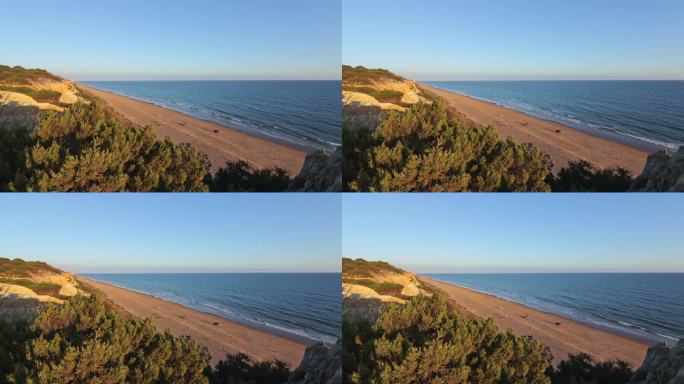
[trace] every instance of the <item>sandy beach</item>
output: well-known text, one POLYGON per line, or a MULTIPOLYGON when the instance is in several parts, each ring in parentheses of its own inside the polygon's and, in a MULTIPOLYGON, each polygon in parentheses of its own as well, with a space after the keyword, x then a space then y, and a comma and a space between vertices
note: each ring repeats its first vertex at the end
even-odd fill
POLYGON ((214 315, 198 311, 148 295, 132 291, 79 276, 79 280, 99 290, 103 291, 108 298, 134 316, 141 318, 152 317, 159 329, 169 328, 172 333, 177 336, 187 335, 207 346, 214 364, 225 357, 227 353, 243 352, 257 360, 277 359, 285 362, 291 367, 297 367, 302 360, 307 344, 304 342, 273 334, 228 320, 214 315))
POLYGON ((650 344, 586 325, 563 317, 540 311, 490 295, 433 280, 421 275, 422 280, 444 291, 449 298, 469 312, 481 318, 488 318, 492 317, 500 328, 506 329, 510 328, 518 336, 529 335, 542 342, 550 348, 556 363, 573 353, 584 352, 599 360, 609 360, 617 358, 631 363, 633 367, 640 367, 650 344))
POLYGON ((567 165, 569 161, 585 160, 601 168, 622 167, 631 171, 633 176, 638 176, 642 171, 649 152, 616 142, 611 141, 550 121, 538 118, 488 102, 462 95, 454 92, 446 91, 424 84, 419 85, 423 89, 445 99, 451 109, 458 112, 479 125, 493 125, 500 136, 504 138, 510 136, 516 143, 531 143, 551 156, 554 172, 567 165))
POLYGON ((108 106, 128 120, 140 126, 151 125, 160 138, 169 137, 175 143, 188 143, 208 154, 211 165, 212 173, 223 166, 227 160, 244 160, 258 168, 265 168, 276 166, 286 170, 293 176, 298 174, 302 167, 307 151, 247 134, 210 121, 198 119, 185 114, 168 109, 146 102, 89 87, 79 82, 78 87, 104 100, 108 106))

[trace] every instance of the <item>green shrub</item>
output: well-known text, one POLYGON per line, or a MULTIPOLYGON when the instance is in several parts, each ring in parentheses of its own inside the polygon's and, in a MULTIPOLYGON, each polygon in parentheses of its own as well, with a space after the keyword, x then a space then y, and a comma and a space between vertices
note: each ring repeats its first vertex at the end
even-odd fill
POLYGON ((379 294, 388 295, 400 295, 404 285, 393 283, 383 282, 379 282, 375 280, 371 279, 356 279, 344 278, 343 283, 353 284, 358 285, 364 286, 372 289, 379 294))
POLYGON ((22 286, 32 290, 33 291, 38 294, 53 295, 57 295, 60 289, 61 289, 61 285, 52 283, 39 282, 35 282, 27 279, 16 279, 4 278, 0 277, 0 283, 10 284, 22 286))
POLYGON ((367 129, 343 129, 343 151, 344 155, 343 172, 345 190, 351 191, 547 191, 551 188, 545 181, 550 173, 551 163, 548 156, 529 144, 517 145, 510 139, 500 140, 492 127, 468 126, 449 116, 444 100, 438 100, 431 104, 420 103, 413 106, 404 113, 391 112, 381 120, 376 130, 372 132, 367 129))
POLYGON ((11 84, 30 84, 30 82, 42 79, 47 79, 59 81, 61 78, 50 73, 43 69, 26 69, 20 66, 11 67, 4 65, 0 65, 0 83, 11 84))
POLYGON ((218 170, 214 175, 209 178, 209 189, 213 192, 284 192, 287 188, 290 182, 290 176, 285 170, 278 168, 260 169, 256 170, 244 161, 234 161, 232 162, 227 162, 225 167, 218 170))
POLYGON ((556 176, 551 176, 549 183, 554 192, 623 192, 627 191, 633 181, 632 175, 628 170, 619 167, 606 169, 597 169, 587 161, 581 160, 582 161, 570 162, 568 166, 561 169, 556 176))
POLYGON ((483 321, 475 318, 466 318, 457 312, 449 310, 445 297, 440 292, 430 297, 420 295, 409 300, 406 305, 392 304, 383 310, 375 323, 344 321, 343 326, 343 382, 350 383, 388 384, 393 383, 417 384, 466 383, 488 384, 493 383, 551 383, 546 373, 551 363, 551 354, 545 346, 529 337, 517 337, 509 332, 500 332, 492 320, 483 321))
POLYGON ((5 91, 19 93, 26 95, 34 99, 39 102, 43 102, 57 104, 61 96, 60 92, 45 90, 36 90, 32 88, 27 87, 7 86, 0 86, 0 91, 5 91))
POLYGON ((0 275, 7 277, 30 277, 32 274, 44 272, 61 273, 62 271, 49 265, 46 263, 38 261, 25 261, 19 258, 9 259, 0 257, 0 275))
POLYGON ((254 362, 245 354, 239 353, 232 355, 228 355, 226 359, 219 362, 210 375, 212 384, 282 384, 288 379, 290 372, 288 367, 285 363, 278 361, 272 361, 254 362))
POLYGON ((175 337, 167 330, 159 333, 151 319, 141 320, 120 314, 109 306, 100 292, 96 291, 89 296, 76 296, 65 301, 64 305, 46 304, 33 323, 7 322, 0 318, 0 382, 23 384, 56 383, 66 384, 97 383, 123 384, 128 383, 194 383, 228 384, 281 383, 288 378, 289 370, 286 364, 279 361, 253 362, 244 354, 229 355, 214 368, 209 365, 209 356, 205 347, 188 337, 175 337))
POLYGON ((351 67, 347 65, 343 65, 342 70, 342 79, 344 83, 353 84, 370 84, 377 81, 388 80, 403 81, 405 79, 385 69, 369 69, 362 66, 351 67))
POLYGON ((345 276, 366 277, 373 277, 374 274, 379 274, 384 272, 399 273, 403 273, 406 272, 386 262, 380 261, 370 261, 360 258, 355 259, 347 258, 343 258, 342 263, 342 271, 345 276))
POLYGON ((623 361, 618 360, 602 362, 595 362, 588 354, 583 354, 572 355, 566 360, 562 361, 555 369, 551 376, 553 384, 624 384, 628 382, 633 374, 630 365, 623 361))
POLYGON ((159 141, 151 128, 140 128, 122 123, 105 110, 101 102, 95 101, 88 105, 79 103, 69 108, 63 113, 51 113, 41 121, 31 136, 31 143, 23 149, 24 162, 19 167, 13 180, 7 187, 14 191, 58 191, 62 192, 79 191, 87 192, 136 191, 203 191, 208 190, 204 180, 208 173, 209 163, 206 155, 188 145, 175 145, 167 139, 159 141))
POLYGON ((78 296, 66 301, 64 305, 48 305, 31 325, 18 324, 14 325, 4 324, 0 333, 10 336, 10 347, 3 352, 13 364, 5 373, 9 382, 30 384, 49 383, 208 383, 205 373, 209 358, 205 348, 190 339, 174 337, 168 332, 159 333, 150 319, 145 320, 127 319, 115 312, 106 308, 102 294, 97 293, 88 297, 78 296))
POLYGON ((365 86, 344 86, 342 90, 348 91, 364 93, 373 97, 380 102, 395 103, 399 104, 404 94, 402 92, 390 90, 379 90, 371 87, 365 86))

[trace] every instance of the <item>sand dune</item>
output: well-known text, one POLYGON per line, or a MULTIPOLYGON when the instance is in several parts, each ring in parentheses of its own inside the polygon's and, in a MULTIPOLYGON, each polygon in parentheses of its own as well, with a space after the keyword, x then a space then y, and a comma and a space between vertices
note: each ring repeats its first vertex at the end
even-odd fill
POLYGON ((499 327, 505 329, 510 328, 518 336, 529 335, 542 342, 548 346, 553 354, 555 364, 566 358, 570 354, 584 352, 600 360, 609 360, 617 358, 631 363, 633 367, 640 367, 650 344, 644 342, 599 329, 552 314, 535 310, 531 308, 490 295, 433 280, 425 277, 420 278, 444 291, 448 297, 471 313, 481 318, 493 318, 499 327))
POLYGON ((257 360, 277 359, 285 362, 292 367, 297 367, 302 360, 307 344, 302 340, 296 340, 273 334, 254 328, 230 321, 214 315, 193 310, 189 308, 144 294, 132 291, 79 276, 79 280, 104 292, 107 297, 133 315, 142 318, 152 317, 159 329, 169 328, 175 336, 188 335, 206 345, 211 355, 213 364, 224 358, 227 353, 243 352, 257 360))
POLYGON ((286 170, 293 176, 297 175, 302 168, 307 152, 303 150, 286 145, 247 134, 210 121, 198 119, 182 113, 157 106, 153 104, 89 87, 79 83, 78 87, 104 100, 108 106, 127 119, 140 126, 152 125, 160 139, 167 136, 175 143, 188 143, 208 154, 213 172, 225 165, 226 160, 243 160, 259 168, 265 168, 276 166, 286 170))
POLYGON ((549 154, 554 165, 554 172, 567 165, 569 161, 585 160, 601 168, 622 167, 631 171, 634 176, 638 176, 644 167, 649 152, 623 144, 607 140, 548 120, 541 119, 491 103, 462 95, 456 93, 435 88, 425 84, 420 84, 421 88, 446 100, 449 107, 476 123, 482 125, 493 125, 501 137, 511 136, 516 143, 531 143, 540 149, 549 154))

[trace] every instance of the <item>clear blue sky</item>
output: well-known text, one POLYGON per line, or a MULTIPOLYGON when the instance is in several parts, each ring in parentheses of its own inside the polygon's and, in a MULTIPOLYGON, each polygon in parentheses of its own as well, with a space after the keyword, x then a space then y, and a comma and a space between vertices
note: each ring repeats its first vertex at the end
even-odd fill
POLYGON ((422 80, 611 79, 684 79, 684 0, 583 0, 561 1, 537 0, 489 0, 481 1, 459 0, 345 0, 343 6, 343 60, 345 64, 387 68, 410 78, 422 80))
POLYGON ((339 79, 341 54, 341 2, 313 0, 258 0, 240 1, 218 0, 52 0, 48 1, 5 1, 1 7, 2 30, 5 34, 0 52, 0 64, 44 68, 68 78, 77 80, 198 79, 339 79))
POLYGON ((0 256, 10 258, 18 257, 27 260, 40 260, 73 272, 338 272, 341 268, 341 198, 339 194, 5 194, 0 200, 0 239, 0 256))
POLYGON ((684 198, 677 194, 383 194, 345 194, 343 198, 343 257, 383 260, 415 272, 684 272, 684 252, 682 233, 684 226, 684 198))

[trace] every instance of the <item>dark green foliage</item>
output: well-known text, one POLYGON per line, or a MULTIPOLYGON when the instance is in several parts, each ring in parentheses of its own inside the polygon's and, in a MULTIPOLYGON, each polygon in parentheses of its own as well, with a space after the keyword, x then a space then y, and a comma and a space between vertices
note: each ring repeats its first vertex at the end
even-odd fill
POLYGON ((577 355, 571 355, 568 360, 562 361, 551 375, 553 384, 624 384, 628 382, 632 374, 631 368, 628 363, 619 360, 603 362, 595 362, 588 354, 579 354, 577 355))
POLYGON ((38 261, 25 261, 19 258, 9 259, 0 257, 0 275, 10 277, 28 277, 32 274, 43 272, 61 273, 62 271, 51 266, 46 263, 38 261))
POLYGON ((399 273, 403 273, 406 272, 386 262, 380 261, 370 261, 360 258, 355 259, 343 258, 342 263, 342 271, 345 276, 366 277, 373 277, 374 274, 380 274, 384 272, 399 273))
POLYGON ((11 84, 30 84, 31 81, 36 81, 41 79, 60 80, 62 79, 50 73, 43 69, 26 69, 20 66, 11 67, 4 65, 0 65, 0 83, 11 84))
POLYGON ((45 90, 36 90, 32 88, 19 86, 0 86, 0 91, 5 91, 19 93, 26 95, 30 97, 39 102, 45 102, 49 103, 58 104, 61 94, 60 92, 45 90))
POLYGON ((63 305, 47 304, 31 324, 18 322, 8 323, 0 319, 0 382, 23 384, 56 383, 66 384, 97 383, 151 383, 211 383, 222 384, 281 383, 287 380, 289 373, 287 365, 281 361, 253 362, 244 354, 230 355, 214 369, 209 365, 209 356, 205 347, 188 337, 175 337, 167 331, 158 332, 151 319, 142 320, 122 315, 108 306, 102 294, 96 291, 91 296, 78 296, 68 299, 63 305))
POLYGON ((208 383, 205 372, 208 362, 208 354, 203 346, 187 338, 174 337, 168 332, 157 332, 151 320, 126 319, 114 311, 106 309, 103 295, 96 293, 89 297, 77 296, 60 305, 48 305, 32 324, 4 324, 0 332, 9 336, 11 347, 2 352, 14 363, 10 370, 5 369, 8 382, 18 383, 208 383))
POLYGON ((623 168, 597 169, 587 161, 581 160, 582 161, 570 162, 568 166, 561 169, 559 173, 554 177, 550 177, 550 183, 554 192, 623 192, 627 191, 633 181, 631 173, 627 170, 623 168))
POLYGON ((209 163, 206 155, 187 145, 176 145, 167 140, 158 140, 150 127, 142 129, 124 124, 107 112, 101 102, 95 101, 90 104, 77 104, 69 108, 63 113, 51 113, 40 123, 31 137, 31 144, 23 149, 24 162, 17 171, 13 181, 6 188, 16 191, 176 191, 203 191, 208 190, 204 180, 208 173, 209 163))
POLYGON ((385 69, 369 69, 362 66, 351 67, 347 65, 343 65, 342 70, 342 79, 344 83, 353 84, 370 84, 377 81, 390 80, 403 81, 405 79, 385 69))
POLYGON ((219 362, 215 368, 211 375, 211 384, 281 384, 287 381, 290 372, 288 367, 285 363, 278 361, 253 362, 247 355, 240 353, 232 355, 228 355, 226 359, 219 362))
POLYGON ((377 322, 370 324, 366 322, 343 322, 343 362, 345 383, 403 383, 407 384, 468 383, 486 384, 491 383, 551 383, 546 373, 550 366, 552 356, 545 346, 529 337, 517 337, 509 332, 500 332, 492 320, 483 321, 475 318, 467 318, 448 308, 446 299, 439 293, 431 297, 420 295, 408 301, 406 305, 392 304, 382 311, 377 322))
POLYGON ((501 140, 492 127, 468 126, 449 116, 443 99, 430 104, 422 103, 414 105, 404 113, 392 112, 383 118, 374 132, 366 129, 343 129, 344 161, 343 170, 345 190, 352 191, 549 191, 546 177, 550 174, 551 164, 548 156, 529 144, 519 145, 509 139, 501 140))
POLYGON ((379 282, 375 280, 371 279, 354 279, 344 278, 343 283, 353 284, 358 285, 364 286, 372 289, 379 294, 388 295, 393 295, 397 296, 400 295, 404 285, 393 283, 383 282, 379 282))
POLYGON ((377 100, 381 102, 395 103, 399 104, 404 94, 402 92, 391 90, 380 90, 367 86, 344 86, 342 90, 349 91, 358 92, 367 94, 373 97, 377 100))
POLYGON ((18 170, 22 168, 24 163, 24 149, 33 143, 29 130, 21 128, 5 128, 0 125, 0 191, 6 191, 10 182, 14 180, 18 170))
POLYGON ((278 168, 260 169, 256 170, 244 161, 234 161, 232 162, 227 162, 225 167, 218 170, 213 176, 209 178, 209 189, 213 192, 284 192, 287 188, 290 182, 290 176, 285 170, 278 168))

